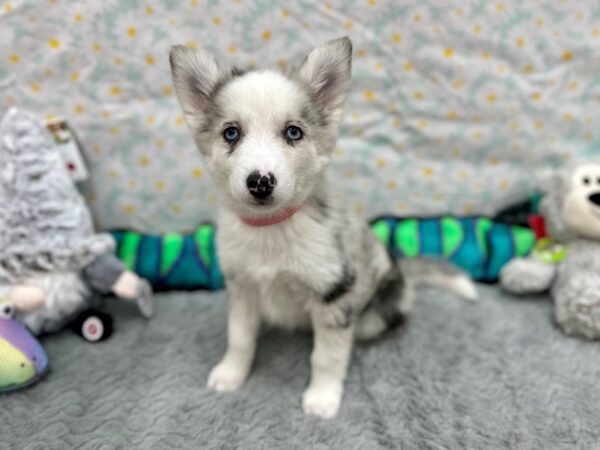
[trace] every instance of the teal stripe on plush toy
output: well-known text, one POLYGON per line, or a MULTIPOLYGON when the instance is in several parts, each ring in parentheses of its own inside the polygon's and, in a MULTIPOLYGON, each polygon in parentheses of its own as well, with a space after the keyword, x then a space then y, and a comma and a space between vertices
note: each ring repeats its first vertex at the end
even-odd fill
MULTIPOLYGON (((400 218, 391 216, 378 218, 370 223, 373 231, 395 257, 435 256, 449 260, 470 273, 473 278, 479 281, 492 282, 497 280, 501 267, 515 256, 525 256, 533 249, 535 238, 533 231, 525 227, 507 224, 487 218, 475 217, 458 218, 450 216, 435 218, 400 218)), ((192 233, 186 234, 146 235, 131 231, 117 231, 112 233, 117 242, 117 254, 129 268, 150 281, 156 289, 221 289, 225 284, 219 267, 214 236, 215 228, 213 224, 203 224, 192 233)))

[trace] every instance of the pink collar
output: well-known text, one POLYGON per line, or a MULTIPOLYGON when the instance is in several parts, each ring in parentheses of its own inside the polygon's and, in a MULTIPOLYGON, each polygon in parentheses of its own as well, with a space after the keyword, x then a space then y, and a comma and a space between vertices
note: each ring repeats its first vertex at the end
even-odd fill
POLYGON ((279 215, 263 218, 251 218, 239 217, 246 225, 254 227, 261 227, 268 226, 280 223, 292 217, 303 205, 296 206, 298 207, 288 209, 279 215))

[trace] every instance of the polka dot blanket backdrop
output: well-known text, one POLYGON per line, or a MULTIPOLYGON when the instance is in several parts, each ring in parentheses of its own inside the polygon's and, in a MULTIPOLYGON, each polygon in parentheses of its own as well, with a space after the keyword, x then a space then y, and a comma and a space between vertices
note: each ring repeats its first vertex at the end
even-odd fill
POLYGON ((354 42, 353 85, 332 167, 333 178, 343 187, 354 210, 368 218, 381 213, 412 215, 492 213, 511 201, 523 197, 531 185, 532 169, 600 154, 600 2, 571 0, 529 1, 346 0, 337 2, 248 0, 177 0, 129 1, 0 0, 0 113, 15 104, 37 111, 42 116, 66 116, 83 143, 92 178, 85 192, 101 228, 128 227, 150 232, 183 231, 213 217, 218 198, 182 118, 171 84, 168 60, 170 45, 178 43, 210 50, 223 60, 242 68, 260 66, 284 68, 298 62, 311 48, 322 41, 347 34, 354 42))

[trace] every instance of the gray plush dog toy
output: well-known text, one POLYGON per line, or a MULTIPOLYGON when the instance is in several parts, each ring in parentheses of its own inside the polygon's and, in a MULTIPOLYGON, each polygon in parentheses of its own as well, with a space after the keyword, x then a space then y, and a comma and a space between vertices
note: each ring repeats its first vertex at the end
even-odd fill
POLYGON ((122 298, 136 301, 142 314, 149 318, 153 312, 152 292, 148 283, 127 270, 113 254, 115 243, 110 235, 95 233, 88 208, 69 176, 60 155, 49 134, 35 115, 13 108, 7 112, 0 126, 0 301, 4 315, 13 314, 36 334, 56 331, 81 311, 90 307, 95 295, 113 293, 122 298))
POLYGON ((560 240, 563 246, 558 252, 553 252, 558 257, 548 258, 535 252, 527 258, 518 258, 513 260, 503 268, 500 279, 502 287, 511 293, 522 294, 538 293, 550 289, 555 305, 555 320, 565 333, 590 339, 600 338, 600 161, 584 163, 580 163, 545 176, 540 186, 544 196, 540 204, 540 209, 545 218, 549 235, 560 240))

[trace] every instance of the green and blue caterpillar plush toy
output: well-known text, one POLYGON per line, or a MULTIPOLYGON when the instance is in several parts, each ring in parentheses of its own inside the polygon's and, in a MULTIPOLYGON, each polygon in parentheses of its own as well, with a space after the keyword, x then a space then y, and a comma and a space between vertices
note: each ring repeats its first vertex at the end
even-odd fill
MULTIPOLYGON (((483 282, 493 282, 497 280, 501 267, 511 259, 529 254, 535 243, 535 234, 530 228, 484 217, 403 218, 387 216, 375 219, 371 223, 372 230, 395 257, 433 256, 447 259, 468 272, 476 280, 483 282)), ((117 254, 130 270, 149 280, 158 290, 179 289, 203 289, 216 290, 224 287, 223 277, 219 268, 215 242, 215 226, 208 223, 199 226, 194 232, 187 234, 170 233, 162 235, 149 235, 131 231, 114 231, 113 235, 117 243, 117 254)))

